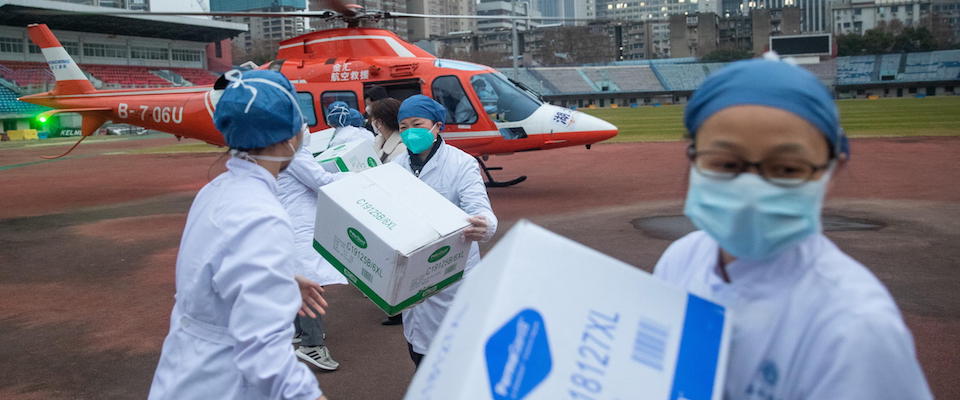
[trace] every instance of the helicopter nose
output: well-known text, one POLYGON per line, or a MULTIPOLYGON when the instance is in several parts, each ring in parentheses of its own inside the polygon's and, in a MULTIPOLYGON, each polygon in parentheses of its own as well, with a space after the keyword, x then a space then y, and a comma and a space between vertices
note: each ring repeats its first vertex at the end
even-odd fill
POLYGON ((618 128, 614 125, 600 118, 581 112, 579 118, 578 125, 581 130, 593 132, 608 132, 612 131, 614 134, 618 133, 618 128))

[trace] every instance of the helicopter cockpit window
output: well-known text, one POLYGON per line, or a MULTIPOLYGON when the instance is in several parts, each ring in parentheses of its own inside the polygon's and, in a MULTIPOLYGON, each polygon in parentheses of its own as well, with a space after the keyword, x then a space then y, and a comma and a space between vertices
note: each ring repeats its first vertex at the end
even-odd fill
POLYGON ((447 124, 473 124, 477 122, 477 114, 456 76, 442 76, 435 79, 432 84, 432 90, 433 98, 447 109, 447 124))
POLYGON ((356 94, 351 91, 327 91, 322 93, 321 98, 321 114, 323 118, 326 123, 326 112, 328 105, 336 101, 344 101, 349 107, 360 110, 358 107, 358 100, 356 94))
POLYGON ((309 126, 315 126, 317 122, 313 95, 309 92, 298 92, 296 96, 302 113, 305 120, 304 122, 309 126))
POLYGON ((540 102, 530 94, 517 87, 499 73, 485 73, 471 77, 471 83, 486 113, 496 122, 512 122, 524 120, 540 107, 540 102))

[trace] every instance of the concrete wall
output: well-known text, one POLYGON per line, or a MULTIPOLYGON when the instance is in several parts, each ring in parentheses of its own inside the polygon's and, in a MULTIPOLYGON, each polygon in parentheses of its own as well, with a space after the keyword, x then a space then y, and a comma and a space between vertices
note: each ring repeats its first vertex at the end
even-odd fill
POLYGON ((781 25, 781 35, 797 35, 801 33, 801 9, 797 7, 788 7, 783 9, 781 25))
POLYGON ((753 51, 754 55, 759 55, 763 53, 767 50, 770 34, 770 12, 766 9, 753 9, 751 13, 753 51))

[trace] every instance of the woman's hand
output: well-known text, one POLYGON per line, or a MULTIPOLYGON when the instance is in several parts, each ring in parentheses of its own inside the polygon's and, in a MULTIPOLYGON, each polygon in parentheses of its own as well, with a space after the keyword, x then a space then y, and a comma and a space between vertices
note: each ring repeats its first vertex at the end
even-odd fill
POLYGON ((297 315, 313 318, 317 318, 320 315, 324 315, 327 304, 321 293, 325 292, 321 285, 302 276, 296 274, 295 279, 300 289, 302 300, 302 305, 297 315))
POLYGON ((487 219, 483 216, 471 216, 468 220, 472 226, 467 228, 464 232, 464 239, 471 241, 483 241, 486 237, 488 225, 487 219))

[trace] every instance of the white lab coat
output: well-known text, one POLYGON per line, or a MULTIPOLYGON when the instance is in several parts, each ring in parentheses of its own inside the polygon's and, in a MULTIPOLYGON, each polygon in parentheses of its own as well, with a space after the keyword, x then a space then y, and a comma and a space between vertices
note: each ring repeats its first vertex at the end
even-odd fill
MULTIPOLYGON (((496 232, 498 221, 492 210, 485 186, 481 177, 478 163, 473 157, 456 148, 443 143, 434 155, 421 170, 420 179, 471 216, 480 215, 486 217, 489 224, 487 234, 483 241, 488 241, 496 232)), ((403 311, 404 336, 415 352, 425 354, 457 292, 461 282, 457 282, 419 304, 403 311)), ((475 241, 471 246, 463 279, 468 279, 470 270, 480 261, 479 246, 475 241)), ((404 153, 392 161, 412 172, 409 161, 410 157, 409 153, 404 153)))
POLYGON ((293 258, 293 232, 287 215, 276 197, 276 180, 267 170, 251 162, 231 158, 227 163, 228 170, 210 182, 198 193, 188 215, 176 263, 176 300, 171 316, 170 330, 165 340, 149 394, 150 400, 221 399, 282 399, 315 400, 321 395, 316 379, 307 366, 297 361, 290 343, 293 336, 293 320, 302 303, 298 287, 289 269, 293 258))
POLYGON ((343 144, 359 140, 366 141, 373 144, 375 138, 372 132, 362 127, 347 126, 336 128, 328 147, 331 148, 343 144))
POLYGON ((318 163, 306 148, 302 148, 296 154, 290 165, 278 175, 278 198, 289 215, 293 226, 296 256, 293 272, 325 286, 333 284, 347 284, 346 278, 323 258, 313 247, 314 235, 319 188, 345 176, 345 174, 328 172, 318 163))
POLYGON ((812 235, 774 259, 764 262, 735 261, 726 266, 731 282, 726 284, 715 272, 718 261, 718 243, 700 230, 680 239, 668 248, 655 268, 654 275, 704 297, 713 299, 731 308, 734 314, 730 356, 724 398, 750 400, 855 399, 928 399, 932 397, 916 357, 912 338, 892 298, 882 284, 863 266, 845 254, 822 234, 812 235))

